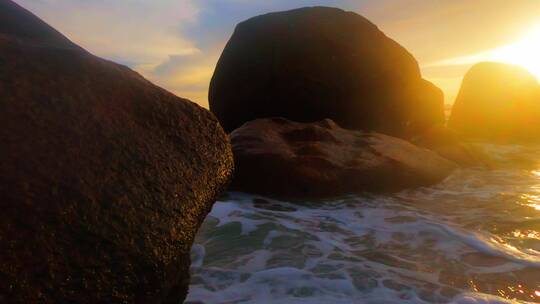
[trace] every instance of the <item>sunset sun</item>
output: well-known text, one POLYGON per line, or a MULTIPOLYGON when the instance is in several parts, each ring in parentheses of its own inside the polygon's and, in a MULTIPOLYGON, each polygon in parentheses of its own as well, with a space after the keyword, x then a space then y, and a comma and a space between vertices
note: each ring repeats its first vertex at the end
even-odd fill
POLYGON ((539 24, 525 34, 521 39, 514 43, 492 50, 488 60, 502 62, 520 65, 527 69, 538 78, 540 78, 540 24, 539 24))
POLYGON ((442 60, 429 64, 425 65, 426 67, 463 66, 469 66, 481 62, 499 62, 521 66, 530 72, 540 80, 540 22, 536 25, 527 30, 524 30, 522 35, 518 35, 513 42, 494 48, 472 54, 442 60))

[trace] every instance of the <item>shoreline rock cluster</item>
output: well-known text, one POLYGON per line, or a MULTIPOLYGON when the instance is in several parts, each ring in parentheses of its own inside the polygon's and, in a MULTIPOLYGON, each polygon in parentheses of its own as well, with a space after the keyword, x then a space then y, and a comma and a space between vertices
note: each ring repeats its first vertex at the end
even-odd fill
POLYGON ((444 125, 444 97, 441 90, 421 77, 418 63, 408 51, 386 35, 364 17, 354 13, 328 7, 312 7, 268 14, 252 18, 239 24, 224 50, 212 78, 209 96, 210 108, 230 135, 237 172, 233 185, 236 190, 297 199, 325 198, 367 191, 374 192, 392 192, 412 187, 427 186, 440 182, 459 166, 482 166, 480 154, 444 125))

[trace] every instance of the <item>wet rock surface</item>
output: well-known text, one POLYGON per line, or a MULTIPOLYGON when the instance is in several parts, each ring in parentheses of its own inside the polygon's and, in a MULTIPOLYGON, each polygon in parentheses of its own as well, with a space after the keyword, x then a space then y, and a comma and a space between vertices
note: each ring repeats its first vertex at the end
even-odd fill
POLYGON ((376 192, 390 192, 412 187, 431 185, 440 181, 446 177, 456 168, 456 164, 441 157, 434 152, 418 147, 404 140, 380 134, 346 130, 340 127, 329 119, 314 123, 298 123, 281 118, 258 119, 245 124, 230 135, 237 170, 232 189, 272 196, 291 198, 323 198, 367 191, 376 192))

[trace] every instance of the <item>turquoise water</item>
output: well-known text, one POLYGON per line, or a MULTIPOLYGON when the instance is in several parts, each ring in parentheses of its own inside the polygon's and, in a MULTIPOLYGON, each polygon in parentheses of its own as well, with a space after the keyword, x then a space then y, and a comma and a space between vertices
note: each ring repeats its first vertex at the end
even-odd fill
POLYGON ((540 303, 540 146, 510 146, 478 145, 496 161, 492 169, 460 169, 438 185, 387 195, 370 195, 350 196, 323 202, 292 203, 243 193, 229 193, 216 204, 200 230, 192 251, 192 279, 187 303, 524 303, 540 303))

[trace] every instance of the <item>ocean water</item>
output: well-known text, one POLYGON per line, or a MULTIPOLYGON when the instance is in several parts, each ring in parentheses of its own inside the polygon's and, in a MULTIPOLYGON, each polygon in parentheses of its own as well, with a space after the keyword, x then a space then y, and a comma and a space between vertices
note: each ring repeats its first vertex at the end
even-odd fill
POLYGON ((495 160, 492 169, 460 169, 438 185, 386 195, 365 194, 324 201, 310 201, 294 203, 241 193, 229 193, 216 204, 199 232, 192 250, 192 278, 187 303, 495 303, 540 303, 540 146, 517 146, 477 145, 495 160))

